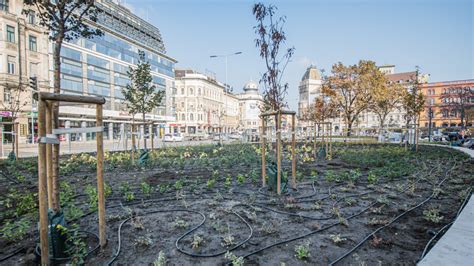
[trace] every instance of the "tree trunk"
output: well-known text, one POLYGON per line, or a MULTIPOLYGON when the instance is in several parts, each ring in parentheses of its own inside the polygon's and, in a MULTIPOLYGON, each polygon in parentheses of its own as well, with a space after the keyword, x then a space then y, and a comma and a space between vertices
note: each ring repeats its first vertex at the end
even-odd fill
MULTIPOLYGON (((59 164, 60 144, 54 144, 52 148, 52 165, 53 163, 52 172, 52 177, 51 177, 53 193, 52 194, 52 206, 54 212, 58 212, 60 209, 60 203, 59 180, 59 164)), ((64 39, 60 38, 56 40, 54 50, 53 56, 54 72, 54 93, 60 93, 60 72, 61 74, 60 65, 61 67, 60 54, 63 40, 64 39)), ((52 128, 54 129, 59 127, 59 102, 54 102, 52 106, 53 107, 52 114, 53 112, 52 123, 52 128)))
MULTIPOLYGON (((144 133, 144 149, 147 150, 147 140, 145 132, 146 126, 145 124, 143 125, 144 133)), ((142 113, 143 122, 144 124, 145 122, 145 118, 146 116, 145 112, 142 113)), ((150 132, 149 133, 150 135, 150 132)))
POLYGON ((347 133, 347 137, 350 137, 352 134, 352 126, 353 122, 350 120, 348 120, 347 125, 348 129, 347 133))

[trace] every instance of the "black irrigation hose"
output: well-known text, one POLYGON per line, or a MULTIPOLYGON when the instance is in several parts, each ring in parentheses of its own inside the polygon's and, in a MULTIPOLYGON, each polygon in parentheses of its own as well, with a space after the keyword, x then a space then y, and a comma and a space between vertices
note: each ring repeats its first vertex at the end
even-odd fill
MULTIPOLYGON (((363 244, 371 237, 373 236, 380 231, 389 226, 404 216, 408 213, 420 207, 430 200, 434 197, 434 191, 431 195, 421 202, 415 206, 400 214, 393 219, 388 223, 385 225, 378 228, 371 233, 369 234, 363 239, 355 246, 335 260, 330 262, 327 266, 332 266, 340 261, 349 255, 353 252, 363 244)), ((450 170, 454 168, 455 167, 453 167, 445 173, 445 178, 437 184, 438 187, 442 185, 445 181, 447 179, 447 175, 450 170)))
MULTIPOLYGON (((99 240, 99 236, 95 233, 89 231, 83 230, 79 230, 78 232, 84 233, 88 234, 92 236, 96 239, 97 243, 97 245, 89 251, 87 253, 85 256, 85 258, 86 258, 99 249, 100 245, 99 240)), ((73 257, 58 258, 50 257, 50 260, 56 262, 66 262, 71 260, 72 258, 73 257)), ((39 258, 41 257, 40 245, 37 245, 34 251, 36 256, 39 258)))
POLYGON ((4 257, 0 258, 0 262, 2 262, 18 254, 24 250, 26 249, 23 247, 21 247, 19 248, 13 252, 8 255, 7 255, 4 257))
MULTIPOLYGON (((277 242, 266 246, 262 248, 242 256, 244 258, 246 258, 276 246, 284 244, 301 239, 302 239, 311 235, 324 231, 340 224, 342 222, 337 222, 332 224, 331 224, 321 228, 317 230, 311 231, 308 233, 292 238, 277 242)), ((369 209, 377 203, 378 202, 374 202, 359 212, 345 218, 347 220, 349 220, 355 217, 360 215, 369 209)))
MULTIPOLYGON (((464 208, 470 198, 470 196, 468 196, 467 195, 460 207, 455 218, 449 223, 444 226, 439 230, 437 231, 433 237, 429 240, 424 249, 419 259, 420 262, 425 256, 432 242, 436 239, 437 239, 438 235, 442 233, 456 221, 461 212, 464 208)), ((469 188, 468 193, 468 195, 472 194, 471 193, 472 188, 469 188)))
POLYGON ((260 208, 273 212, 280 214, 284 214, 285 215, 299 217, 312 220, 328 220, 333 218, 335 216, 333 215, 325 217, 314 217, 300 214, 276 210, 259 204, 254 204, 254 206, 258 206, 260 208))
MULTIPOLYGON (((179 247, 179 241, 183 239, 183 238, 199 228, 199 227, 203 225, 204 221, 201 224, 190 230, 177 239, 175 243, 176 248, 182 253, 193 257, 216 257, 226 253, 226 252, 234 250, 241 246, 250 240, 253 235, 253 229, 249 223, 242 217, 237 213, 234 211, 232 211, 232 214, 236 215, 239 219, 245 223, 248 228, 249 228, 250 232, 247 238, 238 243, 234 246, 224 251, 211 254, 201 254, 191 253, 184 250, 179 247)), ((233 206, 233 208, 237 206, 246 206, 243 204, 238 204, 233 206)))

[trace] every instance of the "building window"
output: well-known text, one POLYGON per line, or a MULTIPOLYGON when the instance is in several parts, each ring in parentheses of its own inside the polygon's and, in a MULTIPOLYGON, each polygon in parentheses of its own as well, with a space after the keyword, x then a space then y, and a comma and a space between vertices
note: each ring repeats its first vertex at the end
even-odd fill
POLYGON ((31 36, 30 34, 29 39, 29 50, 32 51, 37 52, 37 38, 35 36, 31 36))
POLYGON ((185 121, 185 114, 182 114, 181 116, 181 120, 184 121, 185 121))
POLYGON ((4 89, 4 94, 3 96, 4 102, 9 103, 11 103, 11 89, 5 88, 4 89))
POLYGON ((32 25, 36 24, 36 15, 35 11, 31 10, 28 13, 28 17, 27 17, 29 25, 30 24, 34 24, 32 25))
POLYGON ((0 10, 7 11, 8 13, 9 9, 9 0, 0 0, 0 10))
POLYGON ((8 74, 13 74, 11 75, 15 74, 15 66, 16 58, 11 56, 8 56, 8 63, 7 61, 8 67, 8 74))
POLYGON ((13 43, 15 43, 15 28, 11 26, 7 25, 7 41, 13 43))
POLYGON ((184 92, 184 88, 181 88, 181 94, 184 95, 185 93, 184 92))

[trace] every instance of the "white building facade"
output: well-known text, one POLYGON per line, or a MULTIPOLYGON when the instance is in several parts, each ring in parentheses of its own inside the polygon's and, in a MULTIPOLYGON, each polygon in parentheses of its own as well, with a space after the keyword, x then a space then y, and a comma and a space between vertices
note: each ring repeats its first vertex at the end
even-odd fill
POLYGON ((216 133, 221 132, 230 133, 235 131, 238 126, 238 98, 229 92, 224 92, 224 84, 211 77, 192 70, 175 70, 175 89, 172 94, 173 100, 173 106, 176 111, 176 123, 171 125, 175 130, 185 134, 191 135, 197 133, 216 133))
POLYGON ((263 105, 263 99, 262 95, 258 91, 258 84, 253 81, 249 81, 243 88, 244 92, 237 95, 239 100, 240 118, 239 127, 239 131, 244 133, 248 135, 254 134, 258 134, 259 132, 261 122, 260 121, 260 112, 263 105))
MULTIPOLYGON (((26 10, 21 0, 0 0, 0 122, 12 122, 14 115, 19 125, 19 130, 18 134, 20 143, 27 141, 28 135, 35 131, 36 123, 36 104, 31 98, 32 93, 29 86, 29 77, 35 77, 38 79, 38 86, 40 90, 48 90, 49 85, 48 68, 48 37, 43 28, 39 26, 39 22, 36 11, 32 9, 26 14, 21 12, 26 10)), ((4 132, 12 132, 12 125, 5 125, 3 128, 4 132)), ((12 141, 11 134, 4 134, 5 141, 12 141)))

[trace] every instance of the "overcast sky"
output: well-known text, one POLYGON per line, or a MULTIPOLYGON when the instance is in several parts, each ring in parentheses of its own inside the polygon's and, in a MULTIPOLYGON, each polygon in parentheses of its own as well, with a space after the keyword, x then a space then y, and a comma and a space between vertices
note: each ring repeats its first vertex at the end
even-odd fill
MULTIPOLYGON (((286 16, 287 45, 296 47, 295 54, 285 73, 284 80, 291 85, 287 99, 292 109, 297 109, 298 93, 298 85, 307 67, 312 64, 329 72, 333 63, 340 61, 346 64, 354 64, 360 59, 374 60, 378 64, 395 64, 397 72, 412 71, 417 64, 423 72, 431 74, 431 81, 444 81, 474 78, 473 56, 474 52, 473 19, 474 8, 472 0, 334 0, 318 1, 289 0, 285 1, 264 1, 275 4, 279 9, 277 14, 286 16)), ((256 48, 254 40, 256 36, 253 29, 255 22, 251 9, 254 1, 238 0, 186 0, 120 0, 135 13, 160 29, 169 56, 178 60, 177 68, 190 68, 205 73, 214 73, 221 82, 225 80, 225 59, 211 59, 209 55, 242 52, 241 55, 230 57, 228 63, 228 81, 239 93, 247 81, 251 79, 258 81, 265 68, 256 48)))

